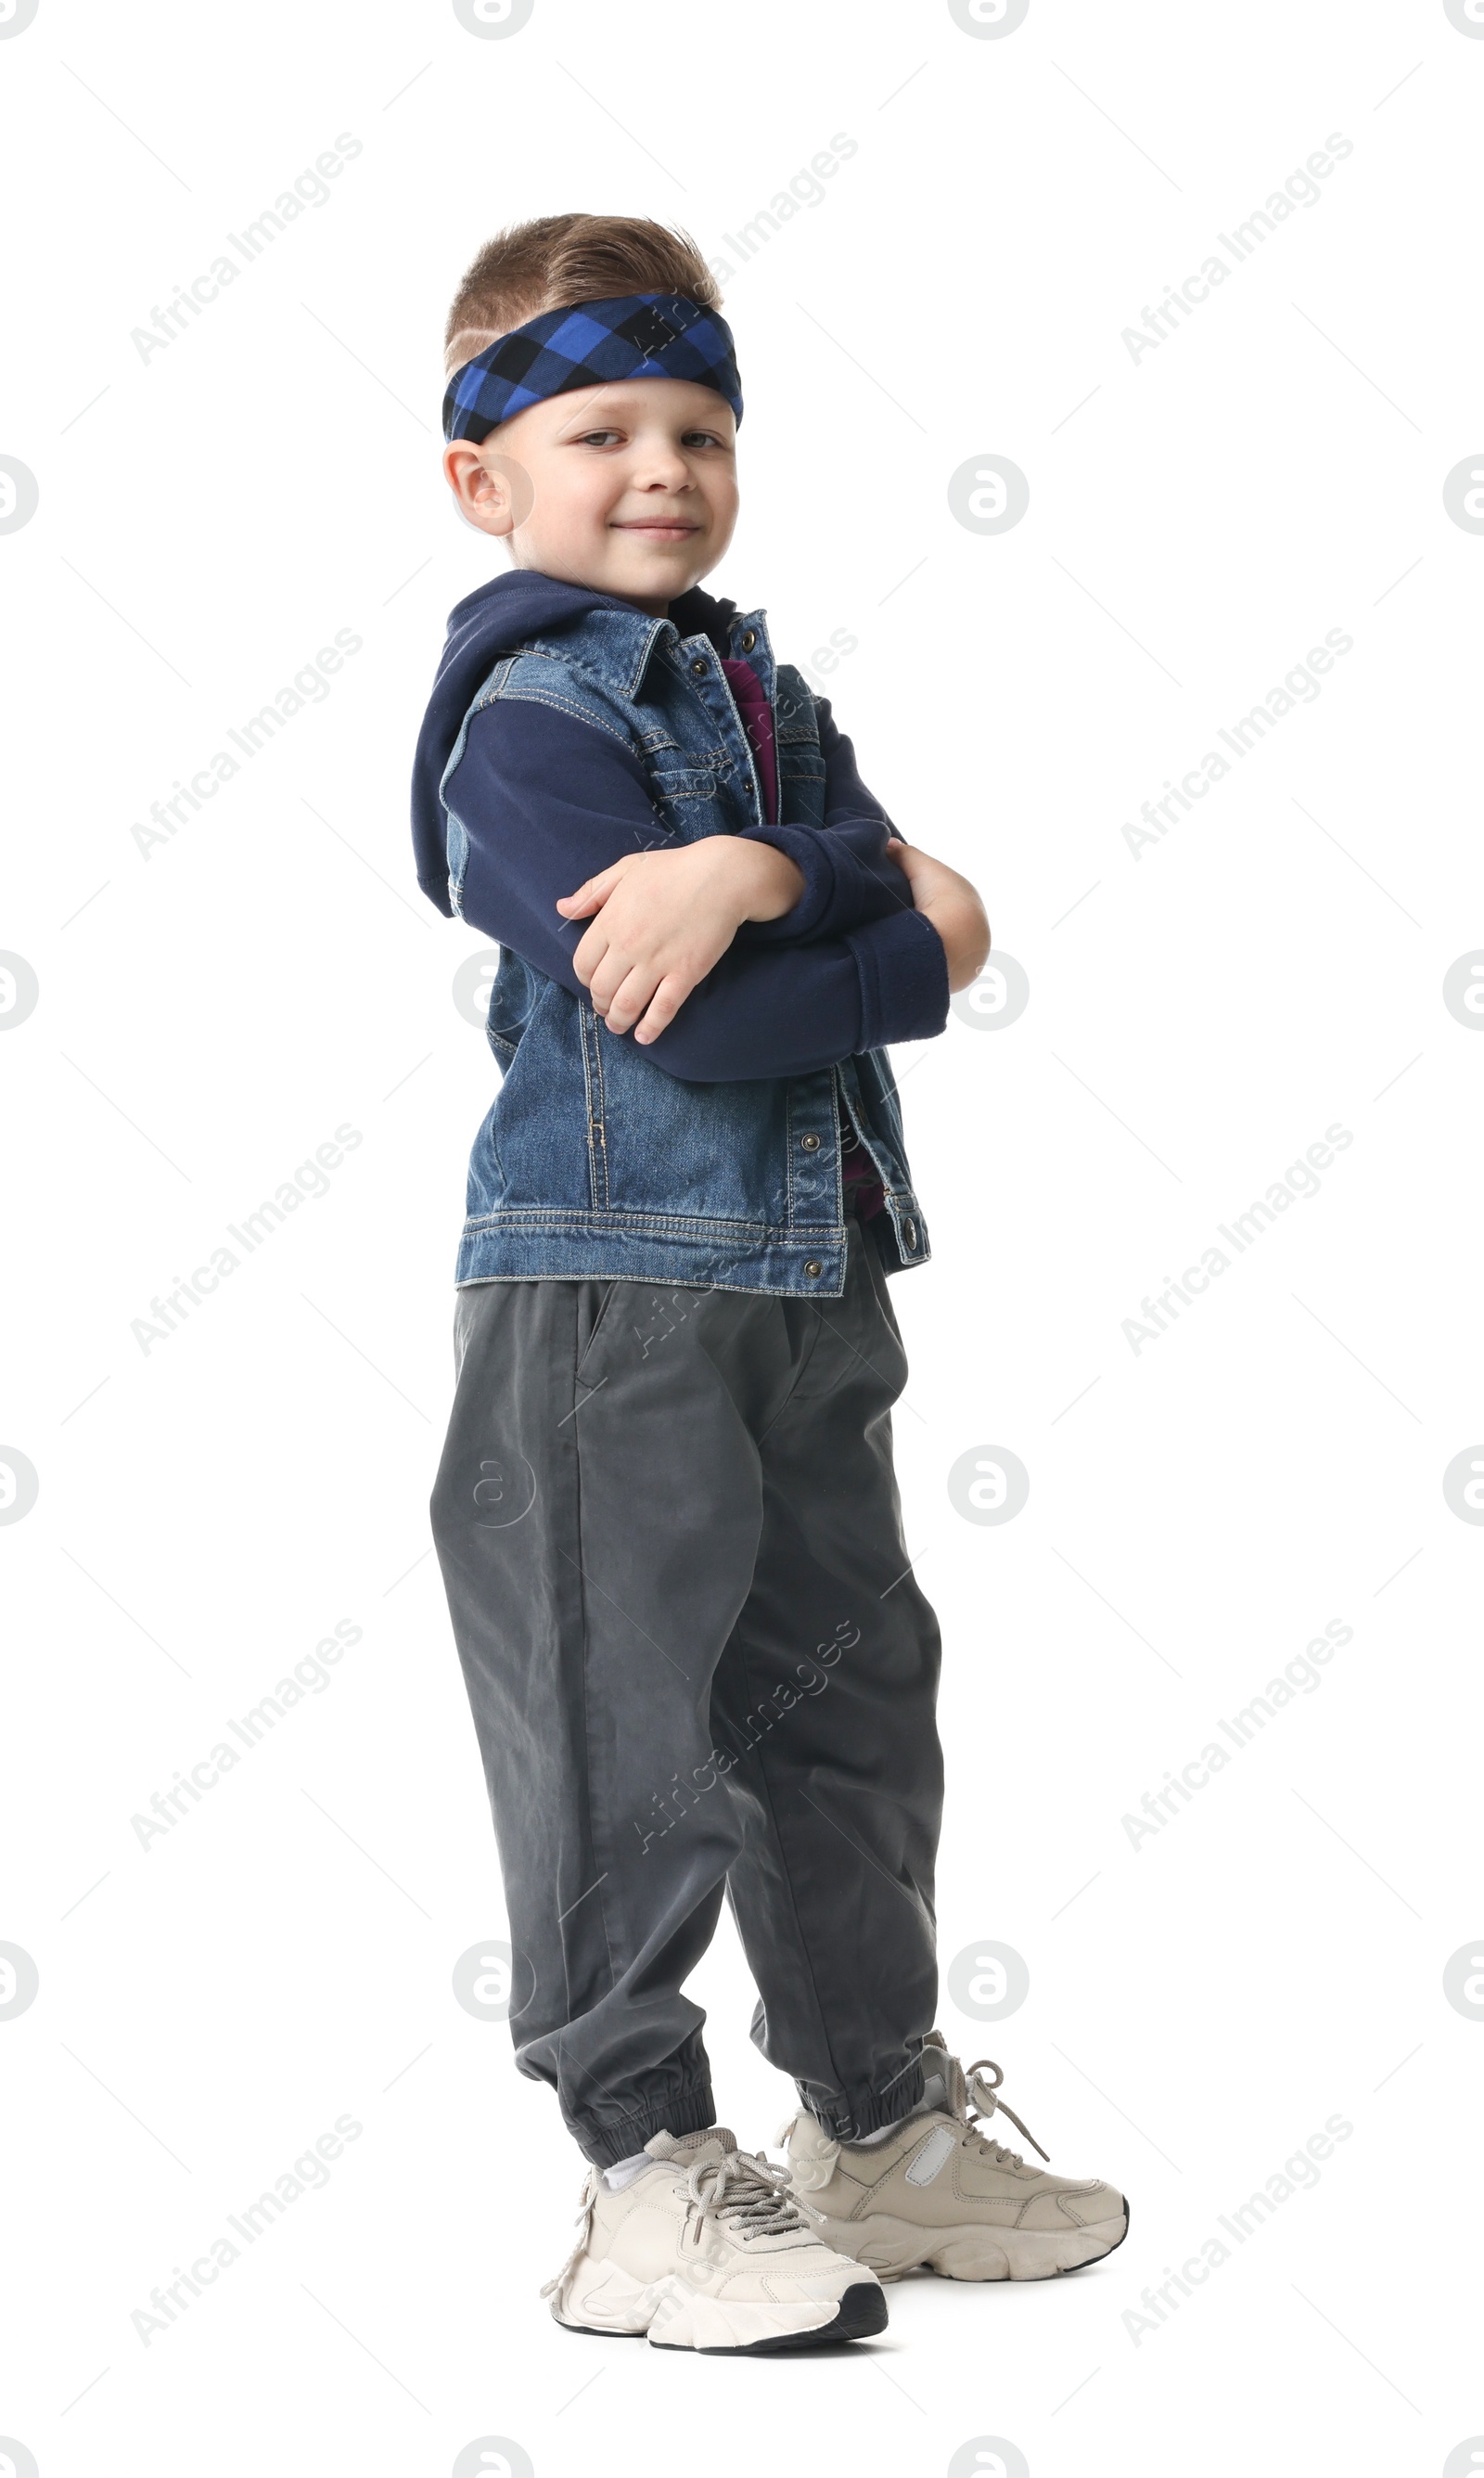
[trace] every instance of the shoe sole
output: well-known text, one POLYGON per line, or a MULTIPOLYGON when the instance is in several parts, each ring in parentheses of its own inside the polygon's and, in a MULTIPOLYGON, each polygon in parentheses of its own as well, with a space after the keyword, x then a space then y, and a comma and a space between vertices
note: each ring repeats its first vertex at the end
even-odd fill
POLYGON ((927 2268, 942 2276, 962 2281, 1038 2280, 1076 2270, 1116 2251, 1127 2236, 1129 2217, 1126 2201, 1121 2216, 1066 2232, 997 2229, 975 2223, 930 2231, 880 2213, 857 2224, 822 2218, 816 2222, 821 2241, 872 2270, 883 2283, 899 2279, 915 2269, 927 2268))
POLYGON ((836 2315, 826 2324, 795 2332, 762 2338, 749 2343, 717 2344, 690 2344, 649 2340, 656 2349, 689 2348, 694 2354, 756 2355, 783 2353, 871 2337, 888 2326, 888 2305, 878 2281, 852 2285, 843 2293, 836 2315))
MULTIPOLYGON (((667 2281, 646 2286, 611 2273, 584 2302, 589 2313, 599 2294, 622 2320, 599 2323, 571 2319, 552 2310, 554 2319, 566 2330, 596 2337, 649 2339, 651 2347, 695 2354, 754 2355, 789 2352, 870 2337, 887 2327, 889 2307, 876 2279, 850 2284, 826 2321, 790 2329, 758 2330, 747 2339, 736 2335, 792 2310, 747 2301, 725 2305, 667 2281), (726 2329, 733 2337, 707 2340, 696 2338, 664 2339, 654 2337, 656 2328, 726 2329)), ((801 2303, 794 2313, 815 2311, 801 2303)))

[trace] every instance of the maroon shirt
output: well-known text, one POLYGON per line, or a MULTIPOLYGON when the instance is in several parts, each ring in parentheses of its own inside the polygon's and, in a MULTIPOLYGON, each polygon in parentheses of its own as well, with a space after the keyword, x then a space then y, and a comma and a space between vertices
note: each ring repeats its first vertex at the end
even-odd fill
MULTIPOLYGON (((771 711, 762 681, 751 665, 743 660, 722 658, 721 664, 754 755, 762 788, 766 823, 778 823, 778 785, 776 751, 771 711)), ((885 1194, 869 1156, 860 1143, 842 1105, 839 1116, 845 1210, 853 1210, 862 1221, 869 1220, 885 1208, 885 1194)))

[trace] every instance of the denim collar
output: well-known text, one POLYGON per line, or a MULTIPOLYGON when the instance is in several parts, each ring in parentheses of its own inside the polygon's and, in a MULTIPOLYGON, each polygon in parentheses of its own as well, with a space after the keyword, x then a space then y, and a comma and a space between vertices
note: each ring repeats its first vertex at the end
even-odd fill
POLYGON ((670 604, 670 617, 659 618, 612 597, 596 597, 585 620, 582 649, 583 664, 628 699, 638 696, 652 660, 668 648, 677 656, 693 647, 692 660, 703 650, 724 659, 756 657, 767 687, 771 691, 771 658, 764 609, 739 614, 734 605, 692 590, 670 604))

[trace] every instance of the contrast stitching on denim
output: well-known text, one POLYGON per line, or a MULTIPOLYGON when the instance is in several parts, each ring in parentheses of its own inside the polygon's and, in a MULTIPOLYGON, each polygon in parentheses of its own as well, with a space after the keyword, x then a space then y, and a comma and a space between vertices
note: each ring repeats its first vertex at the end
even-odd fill
POLYGON ((786 1086, 785 1118, 786 1194, 785 1199, 786 1226, 792 1233, 795 1223, 794 1202, 794 1153, 795 1150, 794 1120, 796 1086, 792 1078, 786 1086))
POLYGON ((522 649, 501 660, 477 694, 469 709, 470 718, 497 699, 502 694, 510 673, 526 649, 522 649))
POLYGON ((589 1160, 591 1200, 594 1211, 606 1211, 608 1205, 606 1150, 601 1181, 599 1176, 598 1158, 599 1149, 594 1138, 594 1127, 601 1116, 600 1070, 598 1068, 599 1090, 594 1092, 594 1071, 596 1067, 596 1018, 589 1004, 579 1001, 579 1024, 584 1081, 587 1148, 589 1160))
POLYGON ((508 700, 540 703, 564 712, 572 718, 589 723, 619 742, 624 747, 632 749, 634 745, 631 734, 585 702, 536 686, 523 684, 516 690, 506 686, 497 693, 508 700))
MULTIPOLYGON (((586 1009, 579 1001, 579 1024, 581 1055, 584 1082, 584 1097, 591 1204, 595 1211, 605 1201, 598 1196, 595 1155, 592 1139, 593 1100, 586 1009)), ((496 1216, 487 1217, 487 1224, 494 1223, 496 1216)))
MULTIPOLYGON (((671 750, 684 762, 684 770, 697 769, 715 771, 727 761, 729 753, 724 745, 715 745, 708 748, 692 750, 672 737, 647 746, 646 755, 663 756, 671 750)), ((652 770, 658 773, 665 770, 657 766, 652 770)))
POLYGON ((601 1194, 599 1201, 605 1212, 611 1206, 611 1189, 606 1096, 606 1077, 602 1054, 602 1024, 593 1010, 592 1040, 598 1140, 594 1152, 594 1163, 601 1166, 601 1194))
POLYGON ((794 1238, 788 1226, 726 1216, 698 1217, 667 1215, 658 1211, 616 1208, 598 1217, 578 1207, 529 1206, 507 1206, 490 1215, 467 1218, 464 1228, 469 1233, 509 1225, 541 1227, 624 1231, 631 1229, 644 1234, 729 1238, 742 1236, 790 1242, 794 1238))

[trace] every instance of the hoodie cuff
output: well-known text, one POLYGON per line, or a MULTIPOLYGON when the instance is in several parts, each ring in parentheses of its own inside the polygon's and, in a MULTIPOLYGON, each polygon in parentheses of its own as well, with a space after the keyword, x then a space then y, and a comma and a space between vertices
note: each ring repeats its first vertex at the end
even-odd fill
POLYGON ((862 1001, 862 1050, 869 1050, 902 1042, 933 1038, 943 1030, 948 1011, 949 994, 945 948, 932 923, 917 911, 902 911, 868 924, 844 939, 858 965, 862 1001))
POLYGON ((761 825, 744 829, 737 840, 768 844, 785 853, 799 869, 805 880, 804 893, 792 909, 770 921, 744 923, 739 931, 739 940, 750 946, 789 943, 818 936, 836 900, 837 874, 827 837, 816 828, 783 825, 761 825))

